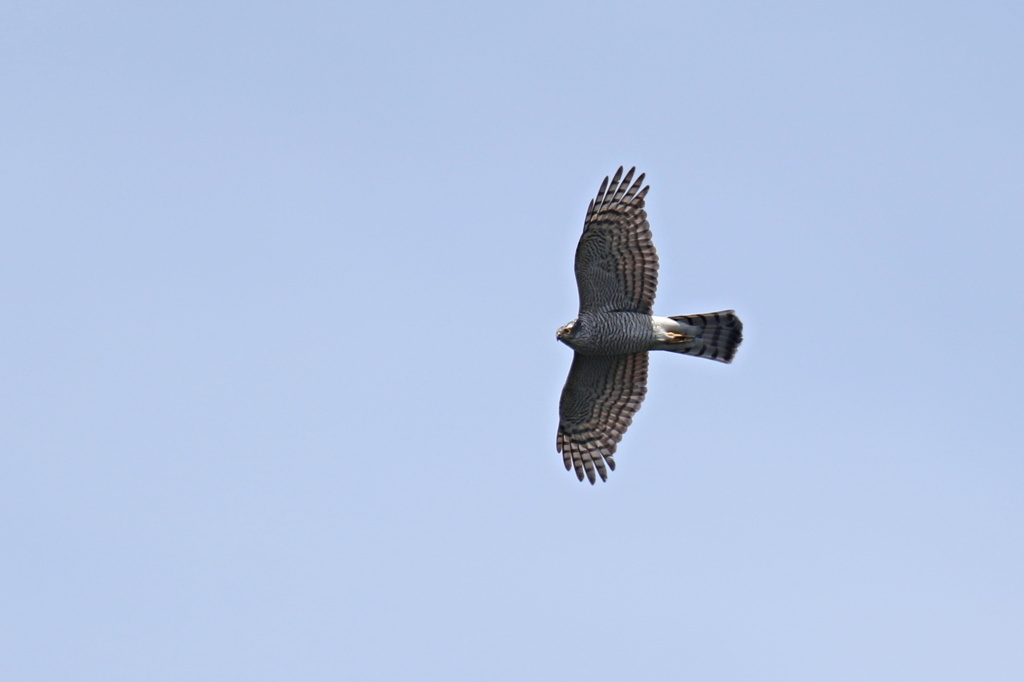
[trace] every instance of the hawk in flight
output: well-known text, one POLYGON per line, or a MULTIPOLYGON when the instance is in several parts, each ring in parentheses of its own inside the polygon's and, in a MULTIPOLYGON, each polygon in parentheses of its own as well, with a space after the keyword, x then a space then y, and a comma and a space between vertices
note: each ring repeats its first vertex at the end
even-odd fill
POLYGON ((621 166, 610 181, 606 177, 588 209, 583 232, 575 253, 575 271, 580 301, 578 317, 557 330, 555 338, 574 349, 574 358, 560 399, 557 450, 562 453, 566 470, 574 470, 580 482, 586 477, 592 485, 596 475, 606 481, 608 469, 615 470, 615 449, 645 398, 649 350, 665 350, 730 363, 742 339, 742 323, 732 310, 703 314, 666 317, 654 316, 652 308, 657 284, 658 260, 643 202, 650 186, 643 186, 643 173, 633 181, 635 167, 624 174, 621 166))

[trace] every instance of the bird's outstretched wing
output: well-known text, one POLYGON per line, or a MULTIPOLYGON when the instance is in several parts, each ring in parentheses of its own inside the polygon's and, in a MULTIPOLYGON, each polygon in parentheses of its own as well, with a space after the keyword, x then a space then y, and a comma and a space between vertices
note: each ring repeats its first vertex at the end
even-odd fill
POLYGON ((607 480, 607 469, 615 470, 613 457, 618 443, 631 423, 645 396, 648 366, 648 354, 644 352, 636 354, 604 356, 575 353, 572 365, 560 398, 560 418, 556 444, 558 451, 562 452, 566 470, 574 468, 580 482, 586 477, 592 485, 595 481, 595 470, 602 480, 607 480))
POLYGON ((644 173, 631 183, 636 168, 632 168, 624 175, 621 166, 611 180, 605 178, 595 199, 590 202, 583 233, 576 250, 575 269, 580 301, 580 312, 631 311, 651 315, 657 282, 658 260, 644 206, 644 198, 650 187, 643 185, 644 173))

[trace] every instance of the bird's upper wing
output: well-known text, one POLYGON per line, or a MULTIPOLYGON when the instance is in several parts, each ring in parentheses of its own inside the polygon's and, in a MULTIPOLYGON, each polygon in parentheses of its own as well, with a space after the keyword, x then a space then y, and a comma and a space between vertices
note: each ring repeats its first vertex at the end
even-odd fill
POLYGON ((605 178, 595 199, 590 202, 583 233, 576 250, 575 270, 580 300, 580 312, 630 311, 651 314, 657 282, 658 260, 644 207, 644 198, 650 186, 643 186, 644 173, 631 184, 635 168, 630 169, 623 179, 621 166, 611 180, 605 178))
POLYGON ((631 423, 645 396, 649 354, 643 352, 637 354, 604 356, 575 353, 572 365, 560 398, 560 418, 557 439, 557 451, 562 452, 566 470, 574 468, 580 482, 586 476, 592 485, 595 481, 595 469, 603 481, 607 478, 606 464, 613 471, 615 467, 613 456, 618 443, 631 423))

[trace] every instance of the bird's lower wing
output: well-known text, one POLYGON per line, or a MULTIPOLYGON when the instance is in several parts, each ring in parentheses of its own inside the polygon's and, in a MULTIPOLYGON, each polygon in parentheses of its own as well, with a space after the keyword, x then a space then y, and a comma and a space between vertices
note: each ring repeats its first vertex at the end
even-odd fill
POLYGON ((629 355, 598 356, 576 353, 560 400, 560 420, 557 438, 557 451, 562 452, 566 469, 574 471, 581 482, 585 475, 592 485, 595 481, 595 470, 602 480, 607 480, 607 469, 615 470, 613 457, 618 443, 631 423, 645 396, 648 364, 648 352, 629 355))

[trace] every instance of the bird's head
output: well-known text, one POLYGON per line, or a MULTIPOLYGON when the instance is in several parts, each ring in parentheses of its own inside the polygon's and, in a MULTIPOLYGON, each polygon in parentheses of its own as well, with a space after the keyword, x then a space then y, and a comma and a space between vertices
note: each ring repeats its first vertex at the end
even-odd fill
POLYGON ((571 337, 575 334, 577 326, 577 319, 575 319, 558 328, 556 332, 556 339, 568 344, 571 337))

